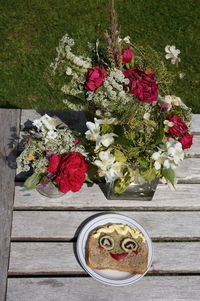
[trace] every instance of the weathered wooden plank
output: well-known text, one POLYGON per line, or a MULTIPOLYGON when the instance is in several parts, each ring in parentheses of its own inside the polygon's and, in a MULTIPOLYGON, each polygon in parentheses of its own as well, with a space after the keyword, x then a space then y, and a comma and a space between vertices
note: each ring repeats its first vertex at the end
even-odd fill
POLYGON ((159 184, 152 201, 119 200, 107 200, 98 184, 94 184, 92 187, 88 187, 85 183, 79 192, 66 194, 63 197, 50 199, 39 194, 36 190, 26 191, 22 186, 16 186, 14 207, 15 209, 42 210, 42 209, 49 210, 200 210, 200 184, 177 184, 177 191, 172 191, 167 185, 159 184))
MULTIPOLYGON (((53 275, 86 274, 77 261, 74 252, 74 244, 72 243, 57 242, 51 243, 33 242, 35 243, 27 242, 22 243, 18 242, 13 242, 11 245, 11 250, 9 271, 9 275, 46 275, 50 274, 53 275)), ((154 257, 150 273, 200 273, 200 265, 196 263, 200 262, 200 242, 181 242, 177 243, 161 242, 163 243, 155 242, 153 243, 154 251, 154 257)))
POLYGON ((186 152, 188 155, 193 157, 198 158, 200 157, 200 135, 194 135, 193 139, 193 143, 190 149, 189 148, 186 152))
MULTIPOLYGON (((191 183, 196 184, 200 184, 200 158, 188 158, 183 161, 179 167, 175 169, 175 173, 178 181, 178 183, 184 183, 188 184, 191 183)), ((199 148, 200 150, 200 147, 199 148)))
POLYGON ((192 132, 196 134, 200 134, 200 114, 193 114, 193 116, 191 126, 192 132))
POLYGON ((112 301, 120 301, 124 300, 129 301, 143 301, 145 300, 150 301, 154 300, 165 301, 192 301, 199 300, 200 290, 200 276, 188 276, 182 277, 178 276, 170 277, 150 277, 146 276, 135 284, 124 287, 117 287, 111 288, 111 287, 100 283, 91 278, 13 278, 8 279, 8 290, 7 301, 36 301, 53 301, 57 300, 62 301, 80 301, 80 299, 91 301, 97 300, 98 301, 105 301, 103 300, 112 301))
MULTIPOLYGON (((14 211, 13 216, 12 234, 11 236, 12 240, 19 241, 27 240, 50 241, 69 241, 76 237, 76 231, 81 224, 89 218, 93 218, 98 212, 71 212, 49 211, 14 211)), ((148 231, 153 240, 200 240, 200 212, 127 212, 124 214, 134 219, 144 226, 148 231)), ((123 214, 123 212, 117 212, 123 214)))
POLYGON ((9 250, 10 242, 11 224, 13 203, 14 191, 15 163, 16 154, 15 147, 16 140, 19 133, 20 114, 20 110, 6 109, 0 109, 0 171, 1 169, 0 176, 0 292, 1 300, 4 300, 6 291, 7 272, 8 268, 9 250))

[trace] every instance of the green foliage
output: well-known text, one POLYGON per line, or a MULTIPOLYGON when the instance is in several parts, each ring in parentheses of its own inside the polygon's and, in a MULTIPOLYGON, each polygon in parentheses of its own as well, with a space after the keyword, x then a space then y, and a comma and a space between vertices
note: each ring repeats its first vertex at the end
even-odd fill
POLYGON ((42 175, 37 173, 33 173, 30 177, 28 177, 24 183, 24 187, 28 190, 35 189, 37 184, 39 183, 42 177, 42 175))
POLYGON ((162 175, 167 181, 168 182, 172 184, 174 186, 175 177, 175 173, 173 169, 169 168, 165 168, 163 169, 162 170, 162 175))
POLYGON ((156 172, 155 168, 149 168, 149 169, 142 171, 141 170, 141 174, 147 182, 151 183, 156 177, 156 172))
POLYGON ((161 143, 162 143, 165 138, 165 135, 163 126, 163 122, 162 121, 159 125, 159 127, 157 131, 155 132, 156 142, 155 140, 155 145, 157 145, 161 143))
POLYGON ((128 159, 124 156, 123 152, 119 151, 121 150, 115 149, 114 152, 114 156, 116 161, 125 163, 127 160, 128 159))
POLYGON ((113 132, 113 125, 106 124, 102 124, 101 129, 101 133, 102 135, 113 132))

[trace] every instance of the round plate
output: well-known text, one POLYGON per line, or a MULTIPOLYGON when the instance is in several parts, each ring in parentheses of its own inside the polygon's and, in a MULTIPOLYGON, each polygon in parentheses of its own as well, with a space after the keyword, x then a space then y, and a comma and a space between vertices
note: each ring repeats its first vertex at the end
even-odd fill
POLYGON ((149 236, 142 226, 135 221, 131 218, 121 214, 115 213, 109 213, 107 214, 102 214, 95 217, 85 224, 80 232, 78 236, 76 248, 78 258, 80 263, 87 273, 97 280, 105 284, 115 286, 122 286, 132 284, 140 279, 146 274, 150 267, 152 262, 153 253, 152 242, 149 236), (86 263, 85 259, 86 245, 88 237, 95 228, 103 226, 107 224, 112 224, 125 224, 137 229, 141 231, 145 237, 148 249, 148 264, 146 272, 143 274, 134 274, 126 272, 122 272, 114 270, 99 270, 90 268, 86 263))

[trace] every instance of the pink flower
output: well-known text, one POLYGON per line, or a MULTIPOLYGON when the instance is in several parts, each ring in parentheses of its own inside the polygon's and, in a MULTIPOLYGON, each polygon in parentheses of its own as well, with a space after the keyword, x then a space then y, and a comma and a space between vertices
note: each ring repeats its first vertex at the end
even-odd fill
POLYGON ((106 71, 104 67, 105 66, 99 67, 100 66, 96 66, 88 70, 87 76, 86 78, 85 89, 88 90, 94 91, 99 87, 103 85, 103 82, 104 80, 107 76, 106 71))
POLYGON ((181 117, 175 114, 172 114, 167 117, 167 119, 171 122, 173 122, 173 126, 169 126, 168 130, 171 136, 183 136, 187 134, 188 132, 188 128, 187 126, 181 117))
POLYGON ((129 79, 130 83, 129 82, 128 88, 130 89, 130 93, 131 93, 137 96, 139 102, 152 102, 157 101, 158 96, 158 92, 156 80, 156 76, 150 68, 144 71, 139 67, 135 67, 137 68, 132 68, 124 71, 124 76, 129 79))
POLYGON ((121 56, 122 62, 122 64, 127 64, 125 63, 131 62, 133 55, 132 50, 131 52, 130 46, 127 48, 122 50, 121 53, 121 55, 118 51, 116 54, 116 58, 119 56, 121 56))
POLYGON ((79 143, 81 141, 77 139, 74 141, 73 140, 73 144, 75 144, 75 145, 79 143))
POLYGON ((186 135, 182 137, 179 139, 179 141, 182 145, 183 150, 191 147, 192 145, 193 135, 186 135))

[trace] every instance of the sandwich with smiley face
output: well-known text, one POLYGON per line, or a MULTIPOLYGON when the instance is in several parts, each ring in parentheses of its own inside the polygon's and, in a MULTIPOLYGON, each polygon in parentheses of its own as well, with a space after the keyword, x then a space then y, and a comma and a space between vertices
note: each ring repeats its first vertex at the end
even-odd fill
POLYGON ((89 237, 87 243, 86 262, 89 267, 96 269, 109 269, 116 270, 138 274, 142 274, 146 272, 147 268, 148 260, 148 250, 146 241, 144 236, 141 231, 135 228, 122 224, 111 224, 97 229, 92 232, 89 237))

